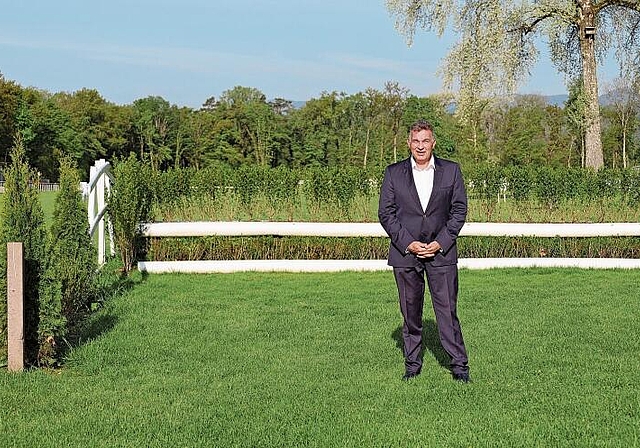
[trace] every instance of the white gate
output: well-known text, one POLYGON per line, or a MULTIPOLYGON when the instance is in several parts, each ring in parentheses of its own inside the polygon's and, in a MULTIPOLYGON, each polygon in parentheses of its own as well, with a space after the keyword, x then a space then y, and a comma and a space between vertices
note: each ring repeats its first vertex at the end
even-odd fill
MULTIPOLYGON (((111 165, 103 159, 99 159, 90 169, 90 177, 87 185, 86 192, 88 196, 88 218, 90 227, 89 232, 92 239, 97 229, 98 259, 99 265, 103 265, 105 261, 106 238, 105 231, 106 194, 107 194, 113 181, 113 177, 111 173, 111 165)), ((111 256, 115 255, 115 251, 112 226, 108 221, 107 226, 109 241, 109 248, 111 256)))

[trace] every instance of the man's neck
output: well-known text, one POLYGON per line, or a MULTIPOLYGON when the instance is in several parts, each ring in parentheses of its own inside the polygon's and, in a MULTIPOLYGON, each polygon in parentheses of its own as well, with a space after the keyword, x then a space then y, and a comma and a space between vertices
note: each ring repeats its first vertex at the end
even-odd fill
POLYGON ((412 165, 416 167, 416 169, 420 170, 424 170, 428 168, 432 163, 433 160, 434 162, 434 156, 432 155, 430 159, 425 163, 424 164, 420 164, 412 157, 414 156, 411 157, 412 161, 412 165))

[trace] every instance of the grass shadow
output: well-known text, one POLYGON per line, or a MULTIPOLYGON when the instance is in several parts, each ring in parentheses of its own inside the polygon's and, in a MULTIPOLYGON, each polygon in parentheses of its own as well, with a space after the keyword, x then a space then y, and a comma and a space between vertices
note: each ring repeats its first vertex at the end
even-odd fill
POLYGON ((149 278, 147 272, 133 272, 128 275, 123 273, 118 263, 108 263, 101 268, 96 280, 96 288, 94 301, 91 308, 74 328, 70 328, 66 341, 66 348, 62 354, 62 360, 73 349, 88 343, 109 332, 116 324, 119 317, 106 309, 107 302, 126 293, 149 278))
MULTIPOLYGON (((436 360, 441 367, 449 368, 450 365, 449 356, 443 348, 440 341, 437 324, 434 319, 423 321, 423 330, 422 334, 423 344, 423 351, 420 356, 423 356, 424 351, 428 350, 436 360)), ((396 342, 397 347, 402 353, 403 349, 402 326, 398 326, 392 333, 392 337, 396 342)))

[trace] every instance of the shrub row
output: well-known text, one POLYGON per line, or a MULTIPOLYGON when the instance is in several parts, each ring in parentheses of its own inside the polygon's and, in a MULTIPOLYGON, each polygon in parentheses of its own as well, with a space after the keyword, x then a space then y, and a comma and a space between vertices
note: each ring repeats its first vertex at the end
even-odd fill
MULTIPOLYGON (((382 168, 330 167, 291 169, 284 167, 272 168, 257 166, 245 166, 235 169, 223 166, 200 169, 178 168, 149 175, 149 181, 157 204, 171 204, 183 198, 205 195, 211 197, 234 194, 246 205, 259 196, 264 196, 274 203, 293 201, 302 193, 310 201, 328 202, 345 208, 357 197, 369 197, 378 195, 383 173, 382 168)), ((469 197, 490 202, 496 201, 498 197, 512 199, 516 201, 535 200, 551 205, 567 200, 589 200, 614 197, 624 198, 629 204, 640 205, 640 170, 632 169, 602 170, 597 172, 578 168, 554 168, 542 166, 502 167, 482 165, 463 167, 469 197)))
MULTIPOLYGON (((7 291, 7 256, 6 243, 11 242, 22 242, 24 262, 24 339, 25 361, 26 365, 52 366, 58 363, 64 350, 67 346, 64 342, 88 312, 95 295, 95 282, 96 264, 88 233, 89 227, 86 217, 86 208, 83 203, 79 189, 79 176, 67 158, 61 159, 60 174, 60 189, 56 197, 51 228, 47 231, 45 226, 44 215, 38 196, 38 175, 27 163, 22 141, 17 137, 10 166, 5 170, 5 195, 0 226, 1 253, 0 258, 0 292, 5 298, 7 291)), ((7 326, 6 301, 2 299, 0 311, 0 358, 6 358, 7 326)))
POLYGON ((375 170, 365 170, 354 167, 341 167, 294 169, 283 167, 272 168, 259 166, 245 166, 235 169, 225 166, 219 166, 197 170, 190 168, 179 168, 156 173, 149 178, 156 203, 161 205, 175 203, 183 198, 195 197, 204 195, 214 198, 231 194, 239 197, 242 203, 249 204, 259 196, 268 198, 274 204, 294 200, 300 192, 313 201, 328 202, 347 207, 355 197, 377 195, 380 182, 380 173, 375 170))
MULTIPOLYGON (((359 238, 313 237, 221 237, 149 238, 146 260, 157 261, 186 260, 237 260, 284 259, 387 259, 389 239, 364 237, 359 238)), ((458 239, 459 256, 465 258, 551 257, 586 258, 640 258, 640 238, 630 237, 562 238, 523 237, 462 237, 458 239)))
POLYGON ((605 169, 597 171, 574 168, 557 168, 529 166, 525 167, 514 166, 506 167, 494 167, 487 164, 464 169, 464 174, 469 196, 489 202, 495 202, 499 197, 512 199, 516 201, 535 200, 551 205, 567 200, 580 200, 589 201, 598 198, 622 198, 631 205, 640 205, 640 170, 634 169, 605 169))

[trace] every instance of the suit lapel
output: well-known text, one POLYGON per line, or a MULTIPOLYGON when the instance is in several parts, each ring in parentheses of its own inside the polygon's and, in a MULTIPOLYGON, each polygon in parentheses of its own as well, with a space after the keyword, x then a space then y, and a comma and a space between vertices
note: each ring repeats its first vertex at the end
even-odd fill
POLYGON ((417 190, 413 176, 411 158, 409 157, 406 161, 404 165, 404 171, 406 182, 408 186, 408 191, 412 199, 418 210, 422 213, 425 211, 422 208, 417 190))
POLYGON ((440 187, 442 183, 443 175, 443 170, 440 162, 438 158, 434 156, 433 157, 435 158, 434 162, 435 166, 434 176, 433 189, 441 188, 440 187))
POLYGON ((433 184, 432 192, 428 202, 427 207, 425 211, 428 215, 429 209, 433 202, 432 199, 434 196, 434 192, 439 189, 442 183, 443 175, 443 170, 440 162, 438 158, 437 159, 434 154, 434 167, 435 165, 433 184))

